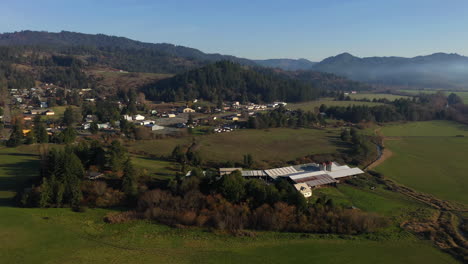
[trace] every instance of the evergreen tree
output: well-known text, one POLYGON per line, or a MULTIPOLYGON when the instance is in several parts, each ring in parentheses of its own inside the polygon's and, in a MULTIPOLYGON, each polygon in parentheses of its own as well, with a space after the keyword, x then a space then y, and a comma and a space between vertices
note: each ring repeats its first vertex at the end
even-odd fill
POLYGON ((11 147, 15 147, 23 143, 24 136, 23 131, 23 126, 21 120, 16 119, 13 126, 12 133, 10 136, 10 138, 7 142, 7 146, 11 147))
POLYGON ((42 180, 42 183, 40 187, 40 194, 38 204, 39 202, 38 206, 43 208, 49 206, 52 196, 52 191, 53 191, 49 183, 48 184, 48 179, 44 177, 42 180))
POLYGON ((244 166, 247 168, 251 168, 252 167, 254 162, 253 159, 252 155, 250 154, 246 154, 248 155, 244 155, 243 158, 244 162, 244 166))
POLYGON ((99 128, 97 122, 96 123, 95 121, 91 123, 90 126, 90 132, 93 134, 97 134, 99 130, 99 128))
POLYGON ((68 144, 74 142, 76 138, 77 134, 76 130, 72 127, 66 127, 59 135, 59 140, 63 143, 68 144))
POLYGON ((122 182, 122 191, 124 191, 128 196, 132 197, 136 196, 137 192, 137 188, 136 173, 130 158, 128 158, 125 162, 124 164, 122 182))
POLYGON ((37 143, 48 143, 48 136, 47 131, 45 126, 41 120, 41 116, 36 116, 33 121, 34 127, 33 131, 34 131, 37 143))

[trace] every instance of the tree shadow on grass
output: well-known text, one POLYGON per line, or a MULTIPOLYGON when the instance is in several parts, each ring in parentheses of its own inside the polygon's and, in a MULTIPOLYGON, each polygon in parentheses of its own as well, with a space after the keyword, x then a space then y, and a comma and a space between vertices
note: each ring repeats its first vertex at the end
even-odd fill
MULTIPOLYGON (((39 171, 39 160, 35 159, 24 159, 20 161, 13 163, 9 163, 0 165, 0 169, 2 172, 0 175, 0 192, 10 192, 15 193, 33 185, 38 179, 39 171)), ((9 206, 13 204, 13 197, 0 197, 0 206, 9 206)), ((8 155, 25 156, 36 157, 36 155, 12 153, 6 154, 0 154, 0 160, 3 156, 8 155)))
POLYGON ((342 153, 343 154, 349 154, 351 146, 351 144, 347 142, 343 142, 340 137, 334 136, 325 136, 327 137, 329 142, 335 146, 337 147, 338 152, 342 153))

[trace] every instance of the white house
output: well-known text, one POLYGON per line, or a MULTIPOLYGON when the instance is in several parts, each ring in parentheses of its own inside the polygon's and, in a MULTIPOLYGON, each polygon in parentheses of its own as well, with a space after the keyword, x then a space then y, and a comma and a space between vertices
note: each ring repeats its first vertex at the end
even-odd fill
POLYGON ((133 119, 134 120, 141 121, 145 120, 145 116, 138 114, 134 116, 133 119))
POLYGON ((132 116, 128 115, 124 115, 122 116, 124 120, 128 121, 132 121, 133 120, 132 116))
POLYGON ((150 124, 145 126, 148 127, 153 131, 161 130, 165 128, 162 126, 157 125, 153 124, 150 124))
POLYGON ((109 129, 110 128, 110 124, 108 123, 101 123, 103 124, 98 124, 98 128, 101 129, 109 129))
POLYGON ((294 186, 296 189, 298 191, 305 197, 307 198, 312 196, 312 191, 310 187, 305 183, 296 183, 298 184, 294 184, 294 186))

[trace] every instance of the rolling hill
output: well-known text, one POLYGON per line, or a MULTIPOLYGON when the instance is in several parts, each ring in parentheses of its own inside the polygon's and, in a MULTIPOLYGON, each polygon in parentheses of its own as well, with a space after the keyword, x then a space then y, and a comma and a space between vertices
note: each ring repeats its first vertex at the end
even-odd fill
POLYGON ((420 56, 411 58, 395 57, 375 57, 359 58, 348 53, 344 53, 336 56, 327 58, 313 66, 312 69, 316 71, 332 73, 350 78, 359 81, 388 86, 399 86, 420 87, 438 89, 461 89, 468 88, 468 57, 463 56, 456 54, 436 53, 428 56, 420 56))

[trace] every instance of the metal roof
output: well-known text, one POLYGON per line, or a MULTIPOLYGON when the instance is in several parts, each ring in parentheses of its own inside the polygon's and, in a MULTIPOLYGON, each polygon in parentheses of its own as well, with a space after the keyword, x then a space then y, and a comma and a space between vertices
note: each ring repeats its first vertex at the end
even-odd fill
POLYGON ((235 171, 237 170, 242 171, 242 168, 219 168, 219 171, 220 175, 230 174, 235 171))
POLYGON ((248 171, 242 171, 242 176, 245 177, 265 177, 268 175, 262 170, 250 170, 248 171))
POLYGON ((288 166, 290 167, 286 167, 271 169, 263 171, 269 176, 274 179, 275 179, 280 176, 284 176, 299 172, 292 166, 288 166))
POLYGON ((345 169, 329 172, 328 173, 331 177, 335 179, 338 178, 351 176, 360 174, 364 173, 361 169, 357 168, 348 168, 350 169, 345 169))
POLYGON ((297 180, 294 181, 297 183, 306 183, 308 186, 313 187, 330 184, 334 183, 338 183, 337 182, 334 178, 331 177, 327 174, 323 174, 319 175, 306 177, 301 178, 297 180))
POLYGON ((322 171, 303 172, 299 172, 294 174, 289 175, 289 178, 294 181, 309 177, 316 176, 320 175, 327 174, 327 172, 322 170, 322 171))

